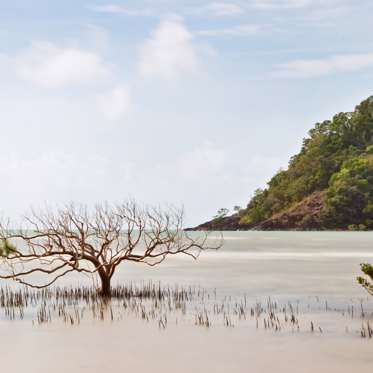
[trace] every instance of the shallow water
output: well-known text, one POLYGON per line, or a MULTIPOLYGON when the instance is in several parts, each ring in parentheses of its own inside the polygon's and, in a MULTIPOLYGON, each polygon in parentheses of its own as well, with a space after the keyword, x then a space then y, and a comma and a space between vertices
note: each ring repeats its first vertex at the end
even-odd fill
MULTIPOLYGON (((269 297, 280 304, 285 304, 289 301, 300 308, 300 331, 285 330, 281 332, 266 330, 261 325, 257 328, 254 320, 248 320, 228 328, 216 321, 211 328, 196 327, 192 322, 170 322, 166 329, 159 329, 157 323, 147 323, 129 315, 122 320, 114 322, 85 320, 78 326, 71 327, 58 322, 40 326, 34 325, 28 320, 10 322, 2 318, 0 322, 0 360, 4 370, 35 372, 123 372, 128 370, 136 372, 288 372, 292 373, 315 372, 372 372, 373 362, 373 340, 360 338, 359 331, 362 323, 360 307, 363 303, 365 320, 372 319, 373 302, 356 281, 359 272, 359 264, 366 261, 373 262, 373 233, 360 233, 245 232, 233 232, 224 234, 224 247, 217 252, 205 252, 196 263, 189 258, 172 258, 158 267, 152 268, 136 264, 124 264, 116 274, 115 282, 119 284, 124 282, 159 281, 165 285, 196 285, 217 292, 220 297, 246 298, 248 303, 263 302, 269 297), (347 311, 352 305, 356 311, 353 318, 347 311), (309 326, 311 320, 315 325, 315 332, 311 332, 309 326)), ((59 285, 84 284, 88 281, 77 275, 60 281, 59 285)))

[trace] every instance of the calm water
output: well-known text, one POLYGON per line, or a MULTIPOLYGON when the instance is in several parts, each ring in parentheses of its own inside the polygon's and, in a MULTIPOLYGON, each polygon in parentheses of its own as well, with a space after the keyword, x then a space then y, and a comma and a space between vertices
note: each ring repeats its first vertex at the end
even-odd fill
MULTIPOLYGON (((299 305, 305 325, 311 320, 318 326, 322 327, 323 333, 310 333, 306 327, 299 333, 266 331, 262 328, 257 329, 252 322, 243 323, 229 329, 217 324, 209 330, 186 324, 172 325, 160 331, 157 326, 130 318, 117 322, 86 322, 78 327, 67 327, 58 323, 45 326, 33 326, 29 320, 9 322, 3 319, 0 323, 0 360, 4 370, 35 372, 122 372, 127 371, 140 372, 273 372, 373 372, 373 340, 362 340, 358 333, 362 321, 359 316, 359 308, 362 303, 366 319, 371 317, 373 302, 356 282, 361 262, 373 262, 373 233, 234 232, 225 234, 224 248, 217 252, 205 252, 196 263, 189 258, 173 258, 157 268, 151 268, 136 264, 124 264, 116 274, 115 283, 153 280, 169 285, 177 284, 201 286, 211 290, 216 289, 219 296, 246 297, 249 302, 265 301, 269 296, 280 303, 292 302, 299 305), (353 319, 340 312, 353 305, 356 311, 353 319)), ((84 284, 87 280, 75 275, 59 283, 64 285, 78 282, 84 284)))

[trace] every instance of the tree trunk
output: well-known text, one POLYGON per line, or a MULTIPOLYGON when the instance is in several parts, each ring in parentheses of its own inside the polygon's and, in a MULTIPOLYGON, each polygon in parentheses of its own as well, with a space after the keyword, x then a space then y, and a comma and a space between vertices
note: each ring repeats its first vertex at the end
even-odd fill
POLYGON ((102 297, 109 298, 111 297, 111 278, 105 274, 101 274, 100 272, 101 285, 101 289, 100 293, 102 297))

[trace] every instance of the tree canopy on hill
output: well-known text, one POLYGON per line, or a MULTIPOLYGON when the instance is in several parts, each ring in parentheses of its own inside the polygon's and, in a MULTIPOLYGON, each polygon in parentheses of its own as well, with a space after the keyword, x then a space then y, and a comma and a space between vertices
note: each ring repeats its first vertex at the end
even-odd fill
POLYGON ((326 191, 325 204, 320 218, 323 229, 373 229, 373 95, 356 107, 355 111, 350 113, 339 113, 329 120, 317 124, 309 132, 308 137, 303 140, 303 144, 300 152, 291 158, 287 170, 281 170, 273 176, 266 189, 258 189, 245 209, 240 211, 240 224, 258 224, 270 218, 275 214, 283 212, 313 193, 319 191, 326 191))

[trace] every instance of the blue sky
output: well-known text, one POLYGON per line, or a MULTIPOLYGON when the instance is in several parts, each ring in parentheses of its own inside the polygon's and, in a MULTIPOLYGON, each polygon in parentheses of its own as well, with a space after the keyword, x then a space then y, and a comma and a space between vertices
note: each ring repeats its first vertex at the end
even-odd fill
POLYGON ((207 1, 196 0, 108 1, 0 1, 0 123, 3 141, 0 150, 0 164, 4 177, 0 187, 2 212, 12 216, 23 212, 30 206, 78 201, 90 204, 101 200, 116 201, 131 197, 146 203, 172 203, 185 206, 187 225, 209 219, 219 207, 244 206, 255 189, 263 186, 276 170, 286 167, 289 157, 298 151, 303 138, 315 122, 329 118, 338 111, 350 111, 363 99, 372 94, 373 64, 372 2, 345 0, 287 0, 207 1))

